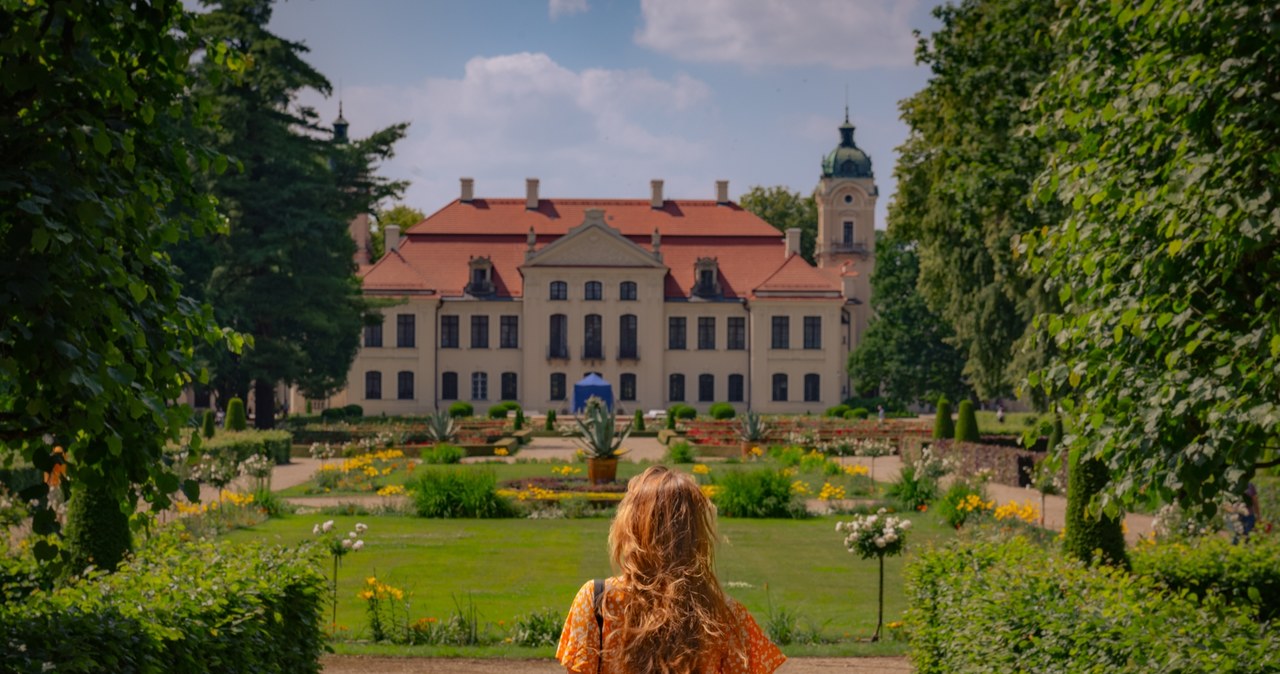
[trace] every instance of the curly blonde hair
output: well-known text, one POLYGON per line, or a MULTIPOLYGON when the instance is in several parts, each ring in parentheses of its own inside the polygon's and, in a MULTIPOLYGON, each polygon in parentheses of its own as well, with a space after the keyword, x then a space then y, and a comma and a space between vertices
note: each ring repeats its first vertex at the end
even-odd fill
POLYGON ((741 652, 740 644, 730 643, 736 638, 732 614, 714 571, 716 528, 714 507, 690 476, 655 465, 631 480, 609 532, 610 555, 626 600, 606 603, 602 610, 613 626, 606 641, 606 652, 620 653, 622 670, 634 674, 684 674, 700 670, 712 653, 741 652))

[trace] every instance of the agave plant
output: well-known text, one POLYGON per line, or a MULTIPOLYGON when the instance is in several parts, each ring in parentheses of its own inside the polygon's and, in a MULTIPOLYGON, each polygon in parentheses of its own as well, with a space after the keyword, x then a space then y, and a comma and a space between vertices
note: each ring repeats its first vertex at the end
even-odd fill
POLYGON ((454 419, 447 411, 438 411, 433 414, 426 417, 426 430, 429 437, 436 443, 451 443, 456 438, 457 432, 454 419))
POLYGON ((581 418, 574 419, 580 429, 576 439, 589 458, 606 459, 615 458, 619 455, 622 442, 628 437, 632 429, 632 422, 628 422, 620 431, 616 426, 616 414, 603 404, 587 404, 584 413, 585 421, 581 418))
POLYGON ((739 430, 739 435, 744 442, 759 442, 764 441, 768 428, 761 415, 753 411, 748 410, 740 419, 739 430))

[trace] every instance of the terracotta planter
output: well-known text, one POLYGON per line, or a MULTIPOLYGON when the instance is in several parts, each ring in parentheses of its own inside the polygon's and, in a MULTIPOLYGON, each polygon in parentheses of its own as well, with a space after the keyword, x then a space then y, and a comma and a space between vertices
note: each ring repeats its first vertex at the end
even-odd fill
POLYGON ((615 481, 617 471, 618 457, 604 459, 600 458, 587 458, 588 475, 588 479, 591 484, 599 484, 615 481))

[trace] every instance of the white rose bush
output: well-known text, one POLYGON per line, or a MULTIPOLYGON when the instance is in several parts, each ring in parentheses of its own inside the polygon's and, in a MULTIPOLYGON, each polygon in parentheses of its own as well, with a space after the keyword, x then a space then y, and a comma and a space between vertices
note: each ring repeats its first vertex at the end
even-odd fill
POLYGON ((844 545, 849 552, 860 555, 862 559, 877 558, 879 562, 879 593, 877 626, 871 641, 879 641, 883 620, 884 571, 884 557, 900 555, 905 549, 906 535, 911 526, 911 521, 888 513, 885 508, 880 508, 875 514, 855 516, 851 521, 836 523, 836 532, 845 534, 844 545))
POLYGON ((334 520, 328 520, 323 523, 314 525, 312 534, 319 537, 322 545, 326 548, 333 558, 332 597, 332 630, 337 630, 336 616, 338 573, 341 559, 347 554, 359 551, 365 546, 362 537, 367 531, 369 526, 359 522, 355 524, 353 529, 344 536, 336 529, 334 520))

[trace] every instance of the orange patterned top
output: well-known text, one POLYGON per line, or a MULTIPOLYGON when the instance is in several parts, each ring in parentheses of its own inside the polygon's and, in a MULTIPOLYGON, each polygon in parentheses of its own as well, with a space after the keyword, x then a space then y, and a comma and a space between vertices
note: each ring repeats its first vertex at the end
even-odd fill
MULTIPOLYGON (((598 652, 601 641, 600 630, 596 621, 593 603, 593 581, 587 581, 577 594, 569 612, 555 656, 568 671, 583 674, 621 674, 621 661, 614 653, 607 654, 601 663, 598 652)), ((726 598, 735 620, 740 643, 747 645, 745 653, 722 652, 707 660, 707 665, 701 674, 769 674, 779 667, 786 659, 779 649, 766 637, 745 607, 731 598, 726 598)), ((621 601, 625 596, 625 590, 615 589, 617 582, 612 579, 606 584, 605 599, 610 602, 621 601)), ((607 618, 604 622, 604 632, 610 631, 610 622, 607 618)))

